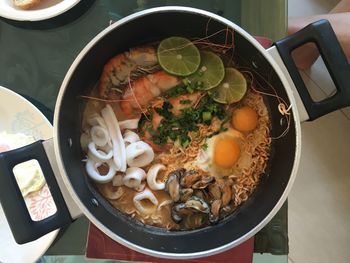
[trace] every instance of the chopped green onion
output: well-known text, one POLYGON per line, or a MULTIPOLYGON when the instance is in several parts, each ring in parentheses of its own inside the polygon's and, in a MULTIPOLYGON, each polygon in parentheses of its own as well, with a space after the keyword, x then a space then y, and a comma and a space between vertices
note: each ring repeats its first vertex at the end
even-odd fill
POLYGON ((194 91, 194 89, 189 85, 190 86, 186 86, 186 91, 187 89, 188 93, 192 94, 194 91))
POLYGON ((188 139, 187 139, 180 144, 185 148, 190 144, 190 140, 188 139))
MULTIPOLYGON (((163 145, 171 141, 175 142, 182 147, 187 147, 191 142, 191 138, 199 137, 192 134, 198 133, 199 128, 198 124, 204 123, 202 124, 210 125, 214 117, 218 118, 222 124, 218 130, 207 136, 210 137, 215 135, 220 132, 225 130, 224 124, 229 120, 229 113, 226 111, 224 106, 216 102, 208 96, 203 96, 196 107, 197 108, 189 107, 184 107, 180 111, 180 115, 174 115, 171 110, 173 107, 169 101, 165 101, 161 107, 154 110, 163 117, 160 124, 156 130, 150 131, 151 132, 153 143, 163 145)), ((171 95, 176 94, 176 96, 190 93, 186 90, 190 89, 192 91, 196 90, 193 83, 187 86, 180 86, 175 89, 171 89, 171 94, 167 92, 167 99, 171 95)), ((141 122, 144 130, 148 130, 151 122, 146 122, 144 115, 141 122)), ((181 105, 190 104, 191 100, 184 99, 179 101, 181 105)))
POLYGON ((191 84, 191 82, 188 78, 184 78, 183 81, 183 83, 187 86, 191 84))
POLYGON ((212 117, 212 116, 211 112, 203 112, 202 114, 202 118, 204 122, 208 122, 211 121, 212 117))

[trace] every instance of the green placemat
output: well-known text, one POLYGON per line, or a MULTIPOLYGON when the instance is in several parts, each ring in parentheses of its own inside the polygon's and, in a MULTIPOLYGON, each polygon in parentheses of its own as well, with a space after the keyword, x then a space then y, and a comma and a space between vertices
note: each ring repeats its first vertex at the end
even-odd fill
POLYGON ((270 253, 276 255, 285 255, 289 253, 288 236, 288 206, 287 201, 285 203, 279 211, 275 216, 261 231, 256 234, 255 238, 254 251, 257 253, 270 253))

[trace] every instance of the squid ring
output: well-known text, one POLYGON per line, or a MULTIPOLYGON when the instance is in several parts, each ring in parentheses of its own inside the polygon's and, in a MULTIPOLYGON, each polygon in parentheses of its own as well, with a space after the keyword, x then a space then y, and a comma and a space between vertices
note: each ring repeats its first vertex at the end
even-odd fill
POLYGON ((143 169, 136 167, 126 168, 125 176, 123 178, 123 184, 130 188, 136 188, 140 186, 143 179, 144 180, 146 177, 146 173, 143 169))
POLYGON ((123 138, 126 145, 129 144, 136 142, 140 140, 139 136, 135 132, 128 130, 127 129, 124 133, 123 138))
POLYGON ((154 210, 151 208, 147 208, 142 205, 141 201, 146 199, 150 201, 154 206, 158 206, 158 201, 152 191, 151 192, 148 188, 144 188, 146 189, 142 192, 135 194, 133 200, 135 208, 141 213, 144 214, 149 214, 153 212, 154 210))
POLYGON ((121 130, 128 129, 137 129, 138 127, 138 125, 139 119, 135 118, 137 119, 130 119, 122 121, 119 122, 120 128, 121 130))
POLYGON ((146 143, 142 141, 132 143, 126 147, 126 160, 129 167, 143 167, 147 165, 153 161, 154 157, 154 153, 152 148, 146 143))
POLYGON ((115 200, 120 198, 124 193, 124 191, 122 187, 118 187, 116 191, 113 191, 115 187, 109 186, 111 185, 106 184, 105 187, 104 189, 103 187, 103 193, 106 198, 111 200, 115 200))
POLYGON ((153 190, 162 190, 165 188, 165 184, 166 183, 157 181, 157 177, 159 173, 160 170, 164 170, 166 168, 164 165, 160 164, 155 164, 151 166, 147 174, 147 182, 149 187, 153 190))
POLYGON ((91 142, 88 144, 88 148, 91 154, 98 159, 102 161, 105 161, 111 159, 113 156, 113 151, 111 150, 107 153, 102 152, 104 151, 98 150, 97 151, 96 146, 95 142, 91 142))
POLYGON ((103 128, 105 127, 97 126, 93 126, 90 131, 92 141, 98 146, 102 147, 103 146, 107 144, 110 139, 107 129, 103 128))
POLYGON ((101 116, 96 113, 94 114, 92 114, 87 120, 87 121, 91 126, 95 126, 98 125, 104 128, 107 128, 106 124, 104 120, 101 116))
POLYGON ((86 163, 86 169, 87 173, 90 177, 92 179, 97 182, 101 183, 105 183, 110 182, 113 178, 116 172, 116 169, 111 160, 111 158, 107 163, 109 167, 108 173, 105 175, 101 175, 98 170, 97 168, 103 164, 99 162, 97 162, 89 158, 86 163))

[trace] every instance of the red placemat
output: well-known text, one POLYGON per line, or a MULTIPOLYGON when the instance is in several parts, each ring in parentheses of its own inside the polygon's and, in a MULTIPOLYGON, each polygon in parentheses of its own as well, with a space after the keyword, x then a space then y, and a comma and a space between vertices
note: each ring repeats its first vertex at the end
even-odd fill
POLYGON ((270 47, 271 47, 272 43, 272 40, 268 38, 260 36, 255 36, 255 39, 266 49, 270 47))
MULTIPOLYGON (((97 259, 103 259, 120 260, 144 262, 171 263, 179 262, 180 260, 176 260, 162 259, 146 255, 132 250, 116 242, 107 236, 94 225, 90 223, 87 242, 86 253, 86 258, 97 259)), ((253 258, 254 238, 252 238, 236 247, 228 251, 211 256, 198 259, 182 260, 180 261, 186 263, 190 262, 203 263, 251 263, 253 258)))

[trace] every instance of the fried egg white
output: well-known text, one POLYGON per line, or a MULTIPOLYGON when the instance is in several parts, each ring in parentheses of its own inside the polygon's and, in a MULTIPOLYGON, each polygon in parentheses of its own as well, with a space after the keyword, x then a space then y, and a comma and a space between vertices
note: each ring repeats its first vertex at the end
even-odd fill
MULTIPOLYGON (((45 184, 45 180, 44 176, 41 171, 39 163, 35 160, 30 160, 25 162, 24 162, 17 165, 13 168, 13 172, 16 178, 17 183, 23 196, 24 197, 30 193, 40 190, 45 184)), ((29 144, 35 142, 34 137, 23 134, 9 134, 3 131, 0 135, 0 152, 15 149, 29 144)))
POLYGON ((244 151, 245 145, 245 140, 244 135, 240 132, 232 128, 228 128, 228 130, 220 133, 206 140, 206 145, 207 145, 206 149, 201 149, 197 156, 196 161, 197 166, 203 170, 208 171, 212 176, 220 177, 232 174, 232 173, 240 162, 241 156, 244 151))

